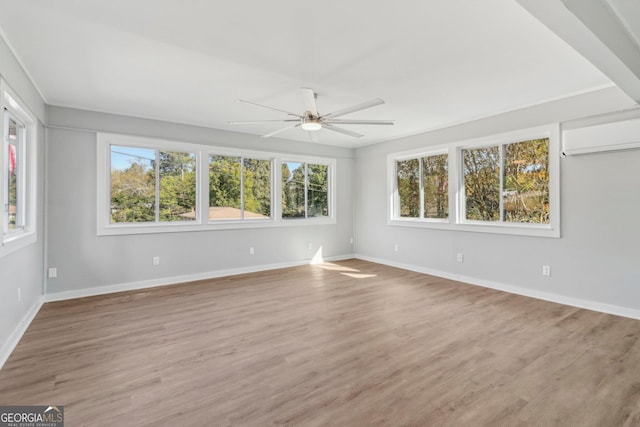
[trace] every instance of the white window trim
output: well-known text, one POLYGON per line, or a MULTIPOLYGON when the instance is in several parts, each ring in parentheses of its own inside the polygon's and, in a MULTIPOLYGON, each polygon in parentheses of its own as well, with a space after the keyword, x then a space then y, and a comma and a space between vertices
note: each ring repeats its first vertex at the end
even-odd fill
POLYGON ((478 138, 427 147, 396 153, 392 153, 387 156, 388 191, 387 204, 387 224, 393 226, 428 228, 458 231, 491 233, 559 238, 560 234, 560 135, 559 124, 548 125, 535 127, 478 138), (463 149, 475 148, 519 142, 540 138, 549 138, 549 187, 550 219, 549 224, 540 224, 470 221, 464 219, 464 184, 461 154, 463 149), (398 199, 395 161, 446 153, 449 155, 448 163, 449 179, 449 220, 409 218, 400 218, 397 211, 399 203, 398 199))
POLYGON ((234 229, 321 225, 336 224, 336 188, 335 183, 336 159, 320 157, 285 155, 278 153, 223 147, 117 134, 98 132, 97 139, 97 236, 221 230, 234 229), (162 150, 189 152, 196 154, 196 203, 197 209, 195 221, 156 223, 110 223, 109 209, 110 203, 110 145, 129 146, 162 150), (271 195, 272 217, 267 219, 246 219, 208 220, 209 198, 209 155, 231 156, 256 159, 271 160, 271 195), (282 219, 281 196, 281 163, 287 160, 329 165, 329 216, 293 220, 289 219, 282 219))
MULTIPOLYGON (((420 218, 400 217, 400 205, 399 194, 396 188, 397 184, 397 176, 396 163, 399 161, 415 159, 420 160, 420 184, 421 188, 420 199, 420 216, 424 215, 424 204, 422 188, 423 183, 422 158, 432 156, 446 154, 450 155, 448 147, 434 147, 428 151, 420 150, 413 150, 397 156, 389 155, 392 158, 390 166, 392 172, 390 175, 390 184, 392 189, 392 199, 390 217, 392 221, 399 221, 411 223, 415 222, 420 223, 449 224, 451 216, 449 209, 448 218, 420 218)), ((450 170, 450 161, 448 161, 448 170, 450 170)), ((449 200, 449 206, 451 206, 451 200, 449 200)))
MULTIPOLYGON (((319 224, 332 224, 336 223, 336 218, 335 214, 336 210, 335 172, 336 168, 336 160, 316 157, 289 155, 280 158, 277 169, 278 175, 278 183, 277 187, 279 191, 277 207, 278 207, 278 217, 288 225, 319 224), (290 218, 282 218, 282 204, 281 200, 282 194, 282 164, 288 162, 322 165, 328 166, 328 189, 329 193, 328 198, 328 216, 320 217, 290 218)), ((306 167, 305 170, 305 180, 308 181, 306 174, 306 167)), ((305 206, 305 216, 307 213, 307 206, 305 206)))
MULTIPOLYGON (((203 203, 201 211, 202 218, 207 218, 207 223, 213 226, 224 225, 239 225, 242 227, 249 224, 273 225, 275 216, 274 211, 274 170, 276 167, 274 156, 263 152, 255 152, 244 150, 232 150, 227 148, 217 147, 212 150, 208 151, 205 157, 207 174, 207 179, 202 179, 207 187, 205 193, 207 203, 203 203), (271 183, 270 199, 271 207, 271 217, 262 219, 256 218, 248 219, 244 218, 238 219, 222 219, 214 220, 208 219, 209 199, 209 182, 208 178, 209 162, 209 156, 218 156, 237 157, 242 160, 246 159, 267 160, 271 161, 271 171, 270 175, 271 183)), ((244 171, 241 176, 241 182, 242 204, 244 204, 244 171)), ((240 168, 244 170, 243 163, 240 168)))
POLYGON ((37 120, 15 92, 8 85, 4 80, 0 78, 0 103, 2 107, 2 120, 0 120, 0 133, 3 139, 1 144, 0 157, 0 163, 3 167, 0 176, 0 192, 4 193, 4 188, 6 177, 4 172, 9 161, 6 157, 4 135, 5 131, 4 108, 25 126, 25 135, 22 150, 21 166, 25 173, 23 186, 24 210, 24 227, 20 230, 15 230, 6 234, 6 213, 4 205, 4 195, 2 196, 3 202, 0 211, 0 258, 35 243, 37 239, 37 137, 37 120))

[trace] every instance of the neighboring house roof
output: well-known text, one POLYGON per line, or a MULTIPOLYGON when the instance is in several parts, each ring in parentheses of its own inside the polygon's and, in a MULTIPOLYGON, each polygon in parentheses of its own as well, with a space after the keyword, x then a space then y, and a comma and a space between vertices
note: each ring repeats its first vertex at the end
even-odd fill
MULTIPOLYGON (((209 207, 209 219, 241 219, 241 209, 230 207, 209 207)), ((270 218, 264 215, 248 211, 244 211, 244 218, 270 218)), ((179 215, 182 217, 190 219, 195 219, 196 215, 195 212, 190 212, 179 215)))

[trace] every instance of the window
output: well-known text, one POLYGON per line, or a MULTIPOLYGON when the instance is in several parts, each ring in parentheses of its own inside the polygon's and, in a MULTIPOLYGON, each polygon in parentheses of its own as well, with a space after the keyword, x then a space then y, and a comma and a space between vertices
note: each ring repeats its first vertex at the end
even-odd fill
POLYGON ((396 182, 398 197, 398 216, 402 218, 441 219, 448 219, 448 153, 426 155, 422 157, 396 161, 396 182))
POLYGON ((110 182, 110 223, 165 222, 192 221, 196 219, 196 172, 195 163, 196 157, 194 153, 175 151, 164 151, 138 147, 111 145, 110 150, 111 165, 110 182))
POLYGON ((25 177, 23 163, 24 165, 25 126, 16 119, 9 111, 5 111, 5 126, 6 132, 5 137, 6 177, 4 193, 4 206, 6 207, 5 224, 5 229, 8 234, 19 230, 23 230, 25 225, 25 198, 24 185, 25 177))
POLYGON ((335 224, 334 189, 335 159, 304 157, 294 161, 285 161, 280 154, 111 134, 97 133, 97 235, 132 234, 303 225, 312 222, 316 224, 335 224), (287 221, 298 217, 301 221, 287 221))
POLYGON ((399 199, 399 213, 400 217, 411 218, 418 218, 420 211, 420 161, 417 159, 401 160, 396 163, 397 177, 397 184, 399 199))
POLYGON ((422 158, 423 166, 423 174, 422 172, 424 195, 424 218, 448 219, 448 154, 445 153, 422 158))
POLYGON ((489 221, 494 221, 500 219, 500 152, 497 146, 492 147, 462 150, 464 166, 464 183, 466 207, 465 214, 465 219, 489 221))
POLYGON ((550 125, 432 148, 428 151, 417 150, 389 155, 390 224, 458 230, 559 237, 559 162, 558 125, 550 125))
POLYGON ((4 81, 0 81, 3 108, 1 126, 3 138, 0 164, 2 171, 0 178, 0 188, 3 209, 0 214, 0 242, 3 246, 0 255, 28 244, 35 242, 36 183, 35 152, 36 147, 35 130, 35 119, 19 101, 17 97, 6 85, 4 81))
POLYGON ((246 220, 267 219, 271 218, 271 160, 246 158, 232 156, 210 155, 209 160, 209 220, 246 220))
POLYGON ((329 217, 329 165, 289 161, 282 163, 282 217, 288 219, 302 218, 325 217, 329 217))
POLYGON ((496 221, 516 223, 535 223, 548 224, 550 219, 549 214, 549 138, 538 139, 474 149, 462 149, 464 168, 464 192, 465 220, 496 221))

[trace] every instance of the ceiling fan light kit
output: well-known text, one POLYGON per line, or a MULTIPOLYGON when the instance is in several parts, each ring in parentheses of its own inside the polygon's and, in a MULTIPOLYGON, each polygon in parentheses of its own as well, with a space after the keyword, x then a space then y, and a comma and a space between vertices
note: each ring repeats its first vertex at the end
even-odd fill
POLYGON ((317 95, 311 88, 301 88, 302 96, 306 111, 301 115, 277 108, 239 99, 238 102, 244 103, 280 112, 298 118, 296 119, 290 117, 280 120, 266 120, 240 121, 228 122, 231 124, 251 124, 273 122, 292 123, 283 128, 277 130, 262 136, 267 138, 293 128, 299 127, 303 130, 313 132, 321 129, 325 129, 358 138, 365 135, 335 126, 335 124, 346 125, 392 125, 395 123, 391 120, 359 120, 337 119, 337 117, 370 108, 385 103, 382 99, 378 98, 323 115, 319 114, 316 103, 317 95))
POLYGON ((303 117, 301 124, 301 128, 306 131, 316 131, 321 129, 322 125, 321 121, 317 118, 311 117, 305 117, 304 119, 303 117))

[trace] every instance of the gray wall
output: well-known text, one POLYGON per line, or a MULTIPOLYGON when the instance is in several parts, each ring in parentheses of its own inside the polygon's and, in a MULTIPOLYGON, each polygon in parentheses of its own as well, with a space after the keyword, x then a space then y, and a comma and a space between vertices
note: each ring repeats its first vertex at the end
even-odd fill
POLYGON ((561 239, 387 226, 387 193, 386 154, 394 152, 472 138, 554 122, 561 122, 607 111, 612 106, 602 107, 611 90, 599 92, 507 114, 357 150, 356 175, 356 254, 424 270, 432 270, 478 283, 501 284, 518 289, 523 293, 557 295, 563 301, 580 300, 594 302, 593 307, 605 304, 640 311, 640 226, 638 222, 640 207, 640 150, 594 154, 561 159, 561 239), (552 277, 543 277, 540 270, 544 264, 552 266, 552 277), (455 261, 457 252, 464 252, 464 261, 461 265, 455 261), (397 253, 394 249, 396 242, 400 246, 397 253))
POLYGON ((49 150, 47 161, 48 209, 48 266, 58 267, 58 277, 47 281, 47 294, 145 281, 218 272, 231 269, 250 269, 261 266, 292 263, 311 259, 321 245, 325 257, 338 256, 352 253, 351 238, 353 234, 353 188, 354 150, 278 139, 264 139, 251 135, 128 117, 48 106, 49 127, 47 131, 49 150), (96 130, 190 142, 278 152, 337 157, 337 225, 300 226, 115 236, 96 236, 96 130), (161 266, 152 266, 152 256, 161 256, 161 266), (249 247, 255 247, 255 255, 249 255, 249 247), (308 250, 309 242, 314 249, 308 250))
POLYGON ((41 123, 44 119, 45 111, 44 102, 11 52, 0 36, 0 74, 3 78, 40 121, 37 126, 38 138, 37 149, 38 153, 37 164, 38 173, 37 178, 37 242, 0 258, 0 364, 7 350, 7 346, 12 344, 9 340, 15 337, 16 332, 32 307, 36 304, 42 294, 43 278, 43 239, 44 233, 43 226, 44 192, 43 188, 44 176, 44 128, 41 123), (18 301, 18 288, 21 288, 22 298, 18 301))

